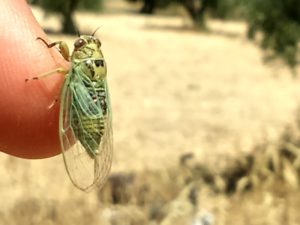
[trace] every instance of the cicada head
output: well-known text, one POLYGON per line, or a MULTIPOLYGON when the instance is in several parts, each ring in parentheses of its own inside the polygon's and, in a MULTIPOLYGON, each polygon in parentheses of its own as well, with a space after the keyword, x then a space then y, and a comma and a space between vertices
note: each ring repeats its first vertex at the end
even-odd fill
POLYGON ((97 80, 105 78, 106 74, 106 65, 101 49, 101 43, 99 39, 93 36, 83 35, 81 35, 74 43, 74 50, 71 57, 72 61, 80 67, 79 69, 87 76, 92 80, 97 80))

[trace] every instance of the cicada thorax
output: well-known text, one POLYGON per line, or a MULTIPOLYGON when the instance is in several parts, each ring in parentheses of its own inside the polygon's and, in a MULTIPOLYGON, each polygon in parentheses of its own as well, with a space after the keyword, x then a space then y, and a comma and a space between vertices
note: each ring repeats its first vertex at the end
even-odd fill
POLYGON ((89 77, 92 81, 98 81, 105 78, 107 73, 106 68, 105 62, 103 58, 93 58, 85 60, 84 60, 80 62, 80 69, 82 72, 84 74, 89 77))
POLYGON ((104 57, 100 48, 101 44, 99 40, 97 38, 90 36, 81 36, 81 37, 74 45, 74 50, 72 54, 71 58, 74 63, 79 65, 81 67, 80 70, 93 81, 96 81, 105 78, 107 72, 104 57))

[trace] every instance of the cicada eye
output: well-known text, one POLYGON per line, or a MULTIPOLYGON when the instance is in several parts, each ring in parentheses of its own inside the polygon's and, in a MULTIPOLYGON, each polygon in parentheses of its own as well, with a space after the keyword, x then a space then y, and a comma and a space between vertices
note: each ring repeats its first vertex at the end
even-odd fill
POLYGON ((74 47, 77 49, 81 47, 85 44, 85 41, 82 39, 80 38, 76 40, 74 44, 74 47))

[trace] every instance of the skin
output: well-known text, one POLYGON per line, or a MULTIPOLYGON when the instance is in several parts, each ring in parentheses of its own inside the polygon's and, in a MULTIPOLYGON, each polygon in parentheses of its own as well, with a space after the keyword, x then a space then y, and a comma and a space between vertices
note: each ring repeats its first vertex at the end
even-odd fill
POLYGON ((35 38, 40 37, 51 43, 42 29, 35 19, 30 9, 25 0, 0 0, 0 6, 1 11, 0 16, 1 43, 0 64, 0 151, 18 157, 30 159, 37 159, 50 157, 61 153, 60 148, 58 132, 59 102, 54 103, 55 99, 59 98, 61 86, 64 79, 64 75, 57 73, 39 80, 30 80, 25 83, 25 79, 34 77, 59 67, 64 67, 67 71, 69 64, 63 58, 55 48, 48 49, 43 43, 35 38))

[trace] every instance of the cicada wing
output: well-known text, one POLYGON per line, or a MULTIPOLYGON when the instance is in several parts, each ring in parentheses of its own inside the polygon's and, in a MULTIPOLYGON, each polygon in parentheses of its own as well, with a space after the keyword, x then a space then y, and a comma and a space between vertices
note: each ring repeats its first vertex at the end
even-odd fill
MULTIPOLYGON (((111 118, 110 116, 105 119, 105 131, 99 145, 98 153, 91 151, 87 152, 86 148, 82 144, 76 137, 76 135, 72 126, 72 120, 78 121, 78 129, 82 130, 82 132, 86 132, 80 116, 76 111, 76 106, 74 106, 73 98, 74 92, 69 86, 70 78, 66 78, 62 92, 60 115, 60 137, 61 145, 65 166, 68 174, 73 184, 78 188, 85 191, 90 191, 95 185, 103 185, 109 173, 111 165, 112 155, 111 118)), ((90 104, 84 102, 81 104, 90 104)), ((90 106, 83 106, 87 108, 90 106)))
POLYGON ((105 130, 104 132, 99 146, 98 153, 95 160, 99 163, 94 164, 99 166, 95 169, 97 176, 97 180, 96 182, 99 187, 103 186, 109 174, 112 162, 113 152, 113 137, 112 122, 111 105, 110 107, 109 93, 106 82, 105 82, 107 109, 107 113, 105 117, 104 118, 104 122, 105 130))

